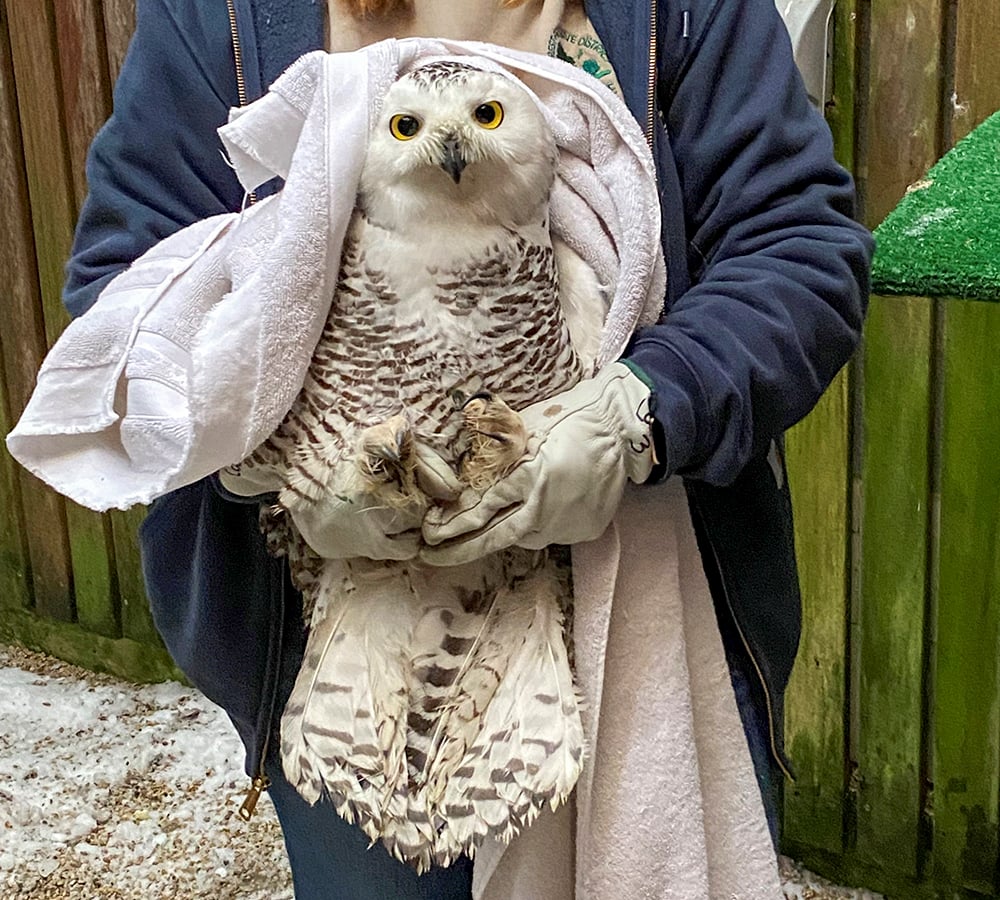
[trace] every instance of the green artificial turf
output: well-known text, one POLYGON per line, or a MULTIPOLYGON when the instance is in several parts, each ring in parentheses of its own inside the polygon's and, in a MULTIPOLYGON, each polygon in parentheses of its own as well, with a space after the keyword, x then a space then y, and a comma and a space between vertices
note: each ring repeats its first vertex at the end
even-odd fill
POLYGON ((902 295, 945 296, 979 300, 1000 301, 1000 113, 995 113, 944 156, 922 180, 911 186, 903 199, 875 231, 878 244, 873 267, 873 293, 902 295))

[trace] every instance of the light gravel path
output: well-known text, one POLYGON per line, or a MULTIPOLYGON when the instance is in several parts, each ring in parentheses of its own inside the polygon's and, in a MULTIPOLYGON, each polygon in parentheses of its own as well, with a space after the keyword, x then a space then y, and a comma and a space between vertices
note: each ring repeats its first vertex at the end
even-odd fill
MULTIPOLYGON (((236 815, 249 783, 242 771, 243 750, 225 715, 198 692, 174 683, 138 687, 17 648, 0 647, 0 900, 293 900, 277 818, 265 794, 250 825, 236 815)), ((787 900, 877 900, 877 894, 834 887, 782 860, 787 900)))

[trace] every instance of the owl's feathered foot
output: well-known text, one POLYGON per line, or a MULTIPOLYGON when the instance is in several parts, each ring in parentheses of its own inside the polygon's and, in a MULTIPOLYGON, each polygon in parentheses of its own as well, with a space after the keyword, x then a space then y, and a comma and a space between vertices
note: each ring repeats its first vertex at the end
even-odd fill
POLYGON ((380 423, 369 427, 360 433, 356 459, 365 491, 377 494, 388 503, 407 504, 418 492, 416 476, 417 460, 412 429, 406 415, 398 414, 380 423))
POLYGON ((527 449, 529 434, 520 415, 501 399, 487 391, 480 391, 467 398, 455 397, 460 404, 469 443, 461 461, 460 470, 461 479, 475 489, 482 490, 488 487, 501 477, 523 457, 527 449))

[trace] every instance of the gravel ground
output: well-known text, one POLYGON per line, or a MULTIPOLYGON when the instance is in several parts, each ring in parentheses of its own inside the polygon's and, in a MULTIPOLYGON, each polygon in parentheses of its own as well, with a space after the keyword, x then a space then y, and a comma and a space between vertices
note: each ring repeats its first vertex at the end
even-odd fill
MULTIPOLYGON (((176 684, 135 686, 14 647, 0 647, 0 900, 268 900, 293 900, 278 823, 265 794, 250 825, 236 815, 249 783, 242 771, 242 749, 225 715, 198 692, 176 684)), ((782 858, 786 900, 879 900, 872 892, 835 887, 782 858)))

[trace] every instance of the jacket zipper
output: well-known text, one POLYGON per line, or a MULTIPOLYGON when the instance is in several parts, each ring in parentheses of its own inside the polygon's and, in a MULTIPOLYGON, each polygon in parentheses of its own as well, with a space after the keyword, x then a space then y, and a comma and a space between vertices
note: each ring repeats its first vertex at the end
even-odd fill
MULTIPOLYGON (((752 663, 764 693, 767 710, 769 737, 771 755, 788 780, 795 780, 778 753, 772 700, 769 689, 761 668, 738 620, 731 602, 723 571, 715 549, 710 540, 705 542, 711 547, 716 569, 718 571, 723 595, 732 620, 748 657, 752 663)), ((650 0, 650 25, 648 70, 646 138, 651 150, 653 147, 656 107, 656 76, 658 13, 658 0, 650 0)), ((688 20, 685 12, 684 37, 688 36, 688 20)))
POLYGON ((653 149, 654 139, 656 82, 657 68, 656 63, 658 50, 657 45, 658 13, 657 6, 658 0, 651 0, 650 7, 650 24, 648 69, 646 139, 651 151, 653 149))
MULTIPOLYGON (((257 774, 252 778, 250 787, 239 809, 238 814, 242 820, 249 822, 253 815, 263 792, 270 786, 270 780, 264 771, 264 767, 270 740, 270 717, 269 715, 265 737, 260 753, 257 774)), ((246 106, 248 101, 243 65, 242 50, 235 8, 234 0, 226 0, 232 43, 237 85, 238 102, 240 107, 246 106)), ((256 202, 256 192, 250 192, 248 199, 249 204, 256 202)))
POLYGON ((226 0, 232 41, 237 84, 238 98, 240 107, 247 106, 247 95, 242 60, 242 52, 235 9, 234 0, 226 0))
POLYGON ((772 757, 789 781, 795 782, 794 777, 782 759, 777 749, 776 728, 774 719, 773 704, 769 688, 760 666, 740 624, 731 601, 724 572, 716 550, 711 540, 703 542, 710 547, 716 570, 719 575, 719 580, 723 596, 732 621, 748 657, 752 663, 763 691, 767 710, 770 751, 772 757))
MULTIPOLYGON (((234 0, 226 0, 232 43, 236 77, 238 102, 240 107, 246 107, 248 100, 243 65, 242 49, 240 40, 234 0)), ((247 200, 248 206, 253 204, 257 201, 256 191, 250 191, 247 200)))

